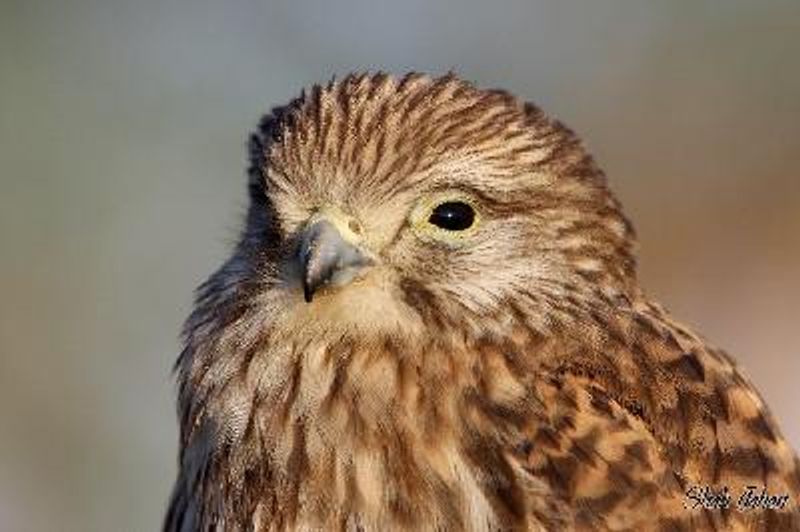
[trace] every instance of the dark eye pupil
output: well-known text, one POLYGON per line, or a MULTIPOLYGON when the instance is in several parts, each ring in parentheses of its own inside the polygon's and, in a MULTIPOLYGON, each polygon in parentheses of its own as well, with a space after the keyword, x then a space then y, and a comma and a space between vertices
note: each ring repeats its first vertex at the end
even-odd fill
POLYGON ((467 229, 474 223, 475 213, 471 206, 462 202, 446 202, 437 206, 432 212, 429 219, 430 223, 444 229, 455 231, 459 231, 467 229))

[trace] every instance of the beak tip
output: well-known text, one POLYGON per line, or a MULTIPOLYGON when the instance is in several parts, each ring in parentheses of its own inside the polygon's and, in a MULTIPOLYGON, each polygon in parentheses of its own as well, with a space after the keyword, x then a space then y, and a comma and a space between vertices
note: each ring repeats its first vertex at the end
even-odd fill
POLYGON ((303 293, 305 302, 308 303, 312 302, 314 291, 310 284, 304 281, 303 284, 303 293))

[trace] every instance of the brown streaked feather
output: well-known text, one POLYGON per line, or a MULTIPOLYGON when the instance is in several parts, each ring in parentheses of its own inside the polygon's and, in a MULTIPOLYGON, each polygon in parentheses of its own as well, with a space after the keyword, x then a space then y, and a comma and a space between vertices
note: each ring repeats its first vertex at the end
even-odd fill
POLYGON ((433 78, 414 73, 399 79, 381 74, 355 74, 312 89, 264 119, 250 142, 250 209, 235 253, 201 288, 185 330, 185 347, 176 364, 179 384, 180 469, 164 525, 166 531, 221 530, 794 530, 799 529, 800 470, 797 459, 752 385, 724 352, 712 347, 646 297, 635 280, 635 234, 602 174, 573 131, 504 91, 478 89, 452 75, 433 78), (311 214, 330 204, 358 218, 385 268, 381 278, 357 282, 304 303, 292 264, 301 229, 311 214), (407 216, 418 198, 450 191, 470 196, 480 208, 483 225, 469 245, 457 248, 419 242, 407 216), (686 508, 686 490, 704 485, 740 490, 751 484, 792 497, 783 511, 738 512, 686 508))

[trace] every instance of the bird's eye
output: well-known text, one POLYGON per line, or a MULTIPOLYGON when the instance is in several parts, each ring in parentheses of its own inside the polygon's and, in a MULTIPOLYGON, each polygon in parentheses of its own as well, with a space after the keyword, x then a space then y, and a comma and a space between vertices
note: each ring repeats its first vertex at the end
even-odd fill
POLYGON ((453 231, 462 231, 468 229, 473 225, 475 218, 475 211, 469 204, 459 201, 447 201, 436 206, 432 211, 429 217, 428 222, 442 229, 453 231))

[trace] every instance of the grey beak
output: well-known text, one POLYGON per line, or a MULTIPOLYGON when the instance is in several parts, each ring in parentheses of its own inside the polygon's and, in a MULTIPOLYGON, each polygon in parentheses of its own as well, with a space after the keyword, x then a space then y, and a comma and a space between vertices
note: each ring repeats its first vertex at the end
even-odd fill
POLYGON ((361 250, 353 244, 346 241, 334 224, 327 220, 321 219, 316 221, 306 228, 302 237, 299 252, 299 258, 303 277, 302 280, 305 302, 311 302, 314 294, 321 286, 328 285, 340 286, 349 283, 365 266, 371 265, 373 261, 361 250))

